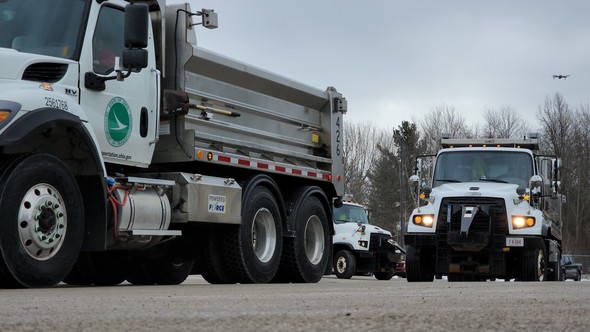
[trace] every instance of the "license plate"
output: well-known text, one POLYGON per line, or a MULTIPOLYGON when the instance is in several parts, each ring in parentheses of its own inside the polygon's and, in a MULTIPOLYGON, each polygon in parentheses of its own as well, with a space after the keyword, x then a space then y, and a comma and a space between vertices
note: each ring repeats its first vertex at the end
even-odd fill
POLYGON ((513 238, 508 237, 510 238, 506 238, 506 246, 509 247, 523 247, 524 245, 524 238, 519 238, 511 237, 513 238))

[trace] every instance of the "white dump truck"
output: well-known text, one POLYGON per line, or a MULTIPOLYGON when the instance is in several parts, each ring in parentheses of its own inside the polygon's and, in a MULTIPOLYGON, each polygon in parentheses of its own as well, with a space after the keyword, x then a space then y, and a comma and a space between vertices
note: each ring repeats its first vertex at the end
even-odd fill
POLYGON ((0 207, 4 215, 0 223, 0 287, 47 287, 58 283, 112 285, 126 280, 138 284, 178 284, 191 273, 198 273, 211 283, 317 282, 331 267, 332 203, 343 196, 343 115, 347 109, 346 99, 334 88, 318 89, 197 47, 195 29, 217 28, 217 13, 212 10, 193 11, 188 4, 166 5, 164 0, 135 1, 111 0, 1 0, 0 7, 0 207))
POLYGON ((398 273, 404 273, 397 268, 405 258, 405 251, 393 238, 391 232, 369 223, 367 212, 363 206, 346 199, 340 207, 335 206, 333 212, 335 233, 333 237, 333 251, 334 255, 333 270, 336 277, 343 279, 349 279, 354 275, 365 275, 372 274, 377 280, 388 280, 398 273))
POLYGON ((407 255, 406 265, 408 281, 432 281, 434 277, 446 275, 449 281, 483 280, 496 279, 530 281, 560 280, 561 237, 561 208, 566 199, 560 192, 560 182, 559 177, 561 162, 557 157, 538 154, 539 142, 536 134, 523 139, 442 139, 442 148, 436 156, 422 156, 417 159, 417 173, 409 180, 416 185, 420 195, 418 205, 409 218, 405 240, 407 255))

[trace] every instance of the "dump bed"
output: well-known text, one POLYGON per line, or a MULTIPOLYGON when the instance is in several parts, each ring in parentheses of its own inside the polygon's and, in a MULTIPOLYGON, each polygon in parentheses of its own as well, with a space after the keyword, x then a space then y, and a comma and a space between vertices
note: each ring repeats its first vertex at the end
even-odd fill
MULTIPOLYGON (((333 175, 343 175, 342 156, 342 118, 346 105, 345 101, 335 89, 320 90, 196 46, 196 39, 193 28, 186 28, 186 17, 182 13, 176 19, 177 7, 169 6, 167 18, 166 70, 164 80, 164 89, 186 92, 191 106, 186 114, 164 115, 160 130, 160 138, 156 150, 154 162, 185 162, 191 160, 199 160, 199 153, 213 152, 223 160, 238 160, 235 165, 241 167, 254 163, 261 163, 271 171, 278 170, 291 175, 306 173, 320 180, 331 181, 333 175)), ((223 33, 219 31, 199 31, 203 33, 223 33)))

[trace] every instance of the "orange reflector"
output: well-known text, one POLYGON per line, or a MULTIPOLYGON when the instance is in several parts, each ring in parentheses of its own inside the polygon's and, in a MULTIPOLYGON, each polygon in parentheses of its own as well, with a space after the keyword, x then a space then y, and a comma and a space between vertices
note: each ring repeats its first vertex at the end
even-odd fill
POLYGON ((53 91, 53 84, 49 83, 42 83, 39 87, 42 89, 49 91, 53 91))
POLYGON ((197 153, 197 158, 200 160, 202 160, 203 156, 203 151, 201 150, 200 149, 197 153))
POLYGON ((535 224, 535 220, 534 218, 530 218, 530 217, 526 219, 526 224, 530 227, 531 227, 535 224))

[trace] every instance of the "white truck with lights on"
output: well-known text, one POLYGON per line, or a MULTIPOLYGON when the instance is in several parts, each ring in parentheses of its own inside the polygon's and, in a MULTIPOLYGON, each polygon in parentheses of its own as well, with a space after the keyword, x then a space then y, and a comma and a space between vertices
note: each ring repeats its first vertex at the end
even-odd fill
POLYGON ((396 265, 403 261, 405 252, 393 239, 390 232, 369 223, 366 212, 363 206, 352 202, 344 202, 341 207, 333 207, 335 233, 333 237, 334 267, 334 273, 338 278, 349 279, 354 275, 365 275, 371 273, 377 280, 390 280, 396 273, 396 265))
POLYGON ((317 282, 331 268, 332 203, 343 196, 343 115, 346 111, 346 100, 334 88, 318 89, 197 47, 196 29, 217 27, 217 14, 212 10, 192 11, 187 3, 166 5, 165 0, 0 0, 0 180, 0 287, 47 287, 58 283, 112 285, 126 280, 135 284, 179 284, 191 273, 199 273, 210 283, 317 282))
POLYGON ((500 279, 529 281, 560 280, 561 234, 561 207, 566 198, 560 194, 559 174, 561 162, 556 156, 538 155, 538 139, 532 136, 521 140, 503 139, 442 139, 442 148, 433 160, 433 156, 418 157, 416 174, 409 179, 417 186, 420 194, 418 205, 409 218, 405 241, 407 253, 406 268, 408 281, 432 281, 435 276, 447 275, 449 281, 500 279))

